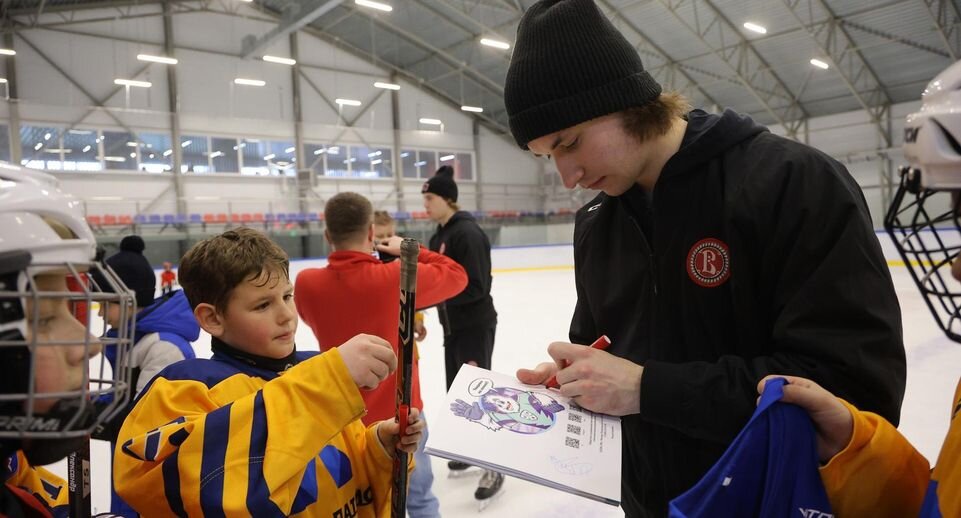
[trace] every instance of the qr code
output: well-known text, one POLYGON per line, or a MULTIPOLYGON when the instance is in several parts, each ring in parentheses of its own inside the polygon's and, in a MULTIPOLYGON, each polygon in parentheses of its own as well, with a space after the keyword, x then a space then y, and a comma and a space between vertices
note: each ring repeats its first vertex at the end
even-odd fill
POLYGON ((570 437, 566 437, 565 440, 565 445, 572 448, 579 449, 579 439, 570 437))
POLYGON ((581 434, 581 426, 572 424, 568 424, 567 427, 567 432, 579 435, 581 434))
POLYGON ((568 415, 568 420, 573 422, 580 423, 582 422, 582 417, 580 414, 570 413, 568 415))

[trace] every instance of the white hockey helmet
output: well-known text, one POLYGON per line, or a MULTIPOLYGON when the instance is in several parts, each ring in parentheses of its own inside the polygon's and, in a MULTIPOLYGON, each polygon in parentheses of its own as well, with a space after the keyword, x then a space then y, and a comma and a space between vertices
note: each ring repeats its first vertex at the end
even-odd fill
POLYGON ((15 250, 29 250, 34 263, 50 264, 67 262, 86 263, 95 258, 96 240, 85 220, 80 201, 60 190, 58 181, 50 174, 0 162, 0 248, 0 252, 15 250), (66 238, 60 236, 49 221, 53 221, 67 228, 73 236, 66 238))
POLYGON ((920 187, 937 190, 961 189, 961 61, 955 63, 936 76, 927 86, 922 95, 922 104, 919 111, 908 115, 905 120, 903 151, 913 175, 919 174, 920 187))
POLYGON ((124 406, 129 396, 129 369, 125 367, 132 344, 133 295, 113 273, 95 261, 96 245, 94 235, 86 223, 78 200, 60 190, 57 180, 48 174, 0 162, 0 396, 0 456, 16 449, 23 449, 31 463, 44 464, 57 460, 86 440, 87 435, 124 406), (40 372, 49 377, 66 376, 67 372, 40 371, 38 356, 65 355, 67 348, 83 348, 83 357, 92 357, 102 345, 116 345, 117 366, 109 377, 95 378, 106 370, 95 365, 72 367, 82 369, 82 381, 53 393, 37 389, 40 372), (94 303, 119 305, 126 320, 118 337, 101 340, 92 337, 91 320, 87 311, 94 303), (41 333, 41 316, 38 303, 46 299, 65 302, 84 329, 60 326, 60 333, 41 333), (48 291, 39 276, 65 275, 66 289, 48 291), (88 278, 86 273, 100 271, 115 293, 107 293, 88 278))

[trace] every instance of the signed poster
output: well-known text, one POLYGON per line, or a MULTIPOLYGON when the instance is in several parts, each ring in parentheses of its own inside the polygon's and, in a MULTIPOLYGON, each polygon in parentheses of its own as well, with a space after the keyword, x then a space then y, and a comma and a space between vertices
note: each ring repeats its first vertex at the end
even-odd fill
POLYGON ((427 453, 452 460, 457 460, 613 505, 619 505, 621 470, 621 423, 618 417, 594 413, 581 408, 558 392, 541 386, 524 385, 514 377, 463 364, 448 394, 444 413, 430 416, 430 432, 426 448, 427 453))

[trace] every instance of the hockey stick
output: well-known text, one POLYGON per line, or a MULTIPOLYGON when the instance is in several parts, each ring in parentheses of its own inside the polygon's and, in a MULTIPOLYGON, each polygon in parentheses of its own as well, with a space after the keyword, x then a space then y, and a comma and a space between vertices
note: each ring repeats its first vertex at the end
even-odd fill
MULTIPOLYGON (((406 237, 401 243, 399 335, 398 349, 399 357, 396 381, 396 399, 397 417, 400 429, 399 438, 404 435, 407 425, 411 399, 411 392, 414 337, 413 322, 416 309, 415 300, 419 246, 416 240, 406 237)), ((406 514, 406 504, 408 480, 408 453, 400 450, 394 450, 393 474, 393 485, 391 505, 391 518, 404 518, 406 514)))
POLYGON ((91 514, 90 464, 90 439, 86 438, 82 447, 68 456, 68 468, 69 514, 70 518, 90 518, 91 514))
MULTIPOLYGON (((69 498, 68 511, 70 518, 88 518, 92 515, 91 506, 90 465, 90 438, 86 437, 81 448, 70 454, 67 459, 68 481, 68 494, 69 498)), ((73 316, 86 327, 89 327, 89 302, 76 302, 72 308, 73 316)), ((88 282, 85 274, 80 274, 79 278, 72 276, 67 277, 67 287, 72 292, 83 292, 88 289, 83 285, 88 282)))

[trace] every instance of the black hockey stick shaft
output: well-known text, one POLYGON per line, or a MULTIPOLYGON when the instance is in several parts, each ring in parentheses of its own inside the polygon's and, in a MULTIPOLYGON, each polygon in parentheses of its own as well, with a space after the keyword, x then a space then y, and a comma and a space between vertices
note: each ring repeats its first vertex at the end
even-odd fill
POLYGON ((74 518, 91 518, 90 459, 90 440, 88 436, 81 448, 68 456, 68 479, 69 501, 69 517, 74 518))
MULTIPOLYGON (((415 239, 405 238, 401 243, 400 301, 398 355, 398 367, 396 373, 396 398, 397 418, 400 425, 400 437, 405 433, 411 402, 411 393, 414 338, 414 328, 413 323, 416 310, 415 299, 419 244, 415 239)), ((406 504, 408 480, 408 453, 400 450, 394 450, 393 481, 391 508, 391 518, 404 518, 406 514, 406 504)))

